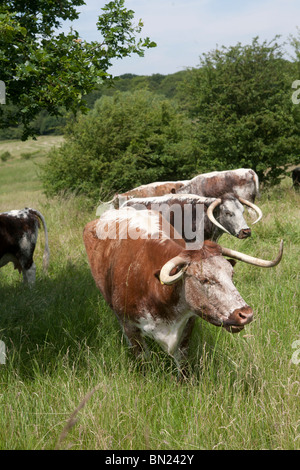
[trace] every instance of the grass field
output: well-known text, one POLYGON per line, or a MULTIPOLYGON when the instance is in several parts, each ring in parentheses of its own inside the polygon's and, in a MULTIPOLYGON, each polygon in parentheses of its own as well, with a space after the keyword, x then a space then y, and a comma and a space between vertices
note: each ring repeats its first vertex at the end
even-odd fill
POLYGON ((48 226, 51 255, 49 275, 42 274, 43 233, 41 229, 35 256, 37 267, 37 282, 33 289, 25 288, 18 273, 9 264, 0 270, 0 338, 6 345, 6 364, 0 365, 0 449, 149 449, 153 450, 188 449, 300 449, 299 409, 300 399, 298 352, 293 347, 295 341, 300 339, 299 262, 300 236, 300 195, 291 189, 291 179, 286 179, 281 186, 263 194, 259 204, 264 214, 263 220, 253 227, 253 238, 243 241, 224 236, 219 240, 223 245, 269 259, 277 254, 280 238, 285 238, 284 259, 275 269, 265 269, 238 263, 235 268, 235 282, 243 297, 255 310, 255 320, 239 334, 232 335, 199 319, 193 334, 190 355, 190 376, 186 381, 178 382, 173 362, 155 345, 151 345, 152 354, 142 373, 131 356, 116 320, 96 289, 90 273, 82 240, 83 226, 95 217, 95 210, 89 209, 84 199, 72 197, 47 200, 42 192, 36 163, 43 163, 47 147, 58 143, 58 139, 45 139, 43 148, 35 148, 39 143, 30 142, 32 156, 26 160, 20 156, 23 151, 17 142, 0 142, 0 151, 9 150, 13 158, 0 163, 0 211, 31 206, 44 213, 48 226))

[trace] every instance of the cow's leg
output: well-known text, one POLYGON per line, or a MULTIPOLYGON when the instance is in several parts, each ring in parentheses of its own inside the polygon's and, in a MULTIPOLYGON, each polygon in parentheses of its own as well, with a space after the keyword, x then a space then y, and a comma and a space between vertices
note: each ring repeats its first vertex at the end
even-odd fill
POLYGON ((36 273, 36 267, 34 263, 32 263, 31 267, 28 269, 22 269, 23 279, 24 283, 29 285, 33 285, 35 283, 36 273))
POLYGON ((175 362, 178 370, 178 379, 182 378, 187 377, 188 373, 188 361, 187 363, 188 355, 189 343, 192 332, 195 322, 196 317, 191 317, 187 322, 180 341, 178 348, 173 356, 175 362))
POLYGON ((126 322, 127 323, 123 323, 123 330, 126 337, 128 341, 130 347, 135 357, 140 359, 147 355, 147 346, 144 337, 142 336, 139 328, 131 324, 126 322))

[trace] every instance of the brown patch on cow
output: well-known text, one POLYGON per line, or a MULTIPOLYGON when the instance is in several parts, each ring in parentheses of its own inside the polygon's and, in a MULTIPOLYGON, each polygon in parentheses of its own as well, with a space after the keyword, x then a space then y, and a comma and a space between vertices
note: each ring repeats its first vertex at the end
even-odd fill
POLYGON ((201 259, 205 259, 209 258, 213 256, 221 256, 222 254, 222 250, 220 246, 216 243, 210 240, 205 240, 203 246, 198 250, 185 250, 183 254, 184 257, 196 259, 194 258, 201 259))
POLYGON ((138 187, 118 195, 124 197, 132 197, 136 198, 141 197, 162 196, 170 193, 175 194, 177 190, 184 186, 184 182, 158 182, 154 183, 150 183, 147 185, 142 185, 138 187))

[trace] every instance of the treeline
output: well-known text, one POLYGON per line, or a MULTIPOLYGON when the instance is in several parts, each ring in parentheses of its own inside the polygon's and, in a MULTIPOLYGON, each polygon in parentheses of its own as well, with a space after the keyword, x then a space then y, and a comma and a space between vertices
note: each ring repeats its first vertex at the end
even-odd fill
POLYGON ((65 131, 66 141, 62 147, 52 151, 44 169, 43 178, 46 193, 52 195, 61 191, 69 190, 83 193, 94 200, 110 197, 113 193, 124 191, 136 186, 154 181, 185 179, 204 172, 242 167, 250 167, 256 171, 262 184, 278 184, 291 165, 300 163, 300 107, 292 99, 293 90, 292 85, 300 76, 300 52, 299 41, 294 37, 295 59, 287 61, 284 48, 275 40, 261 43, 255 37, 251 44, 244 46, 240 44, 227 48, 223 47, 202 55, 199 67, 168 76, 156 75, 149 77, 129 75, 122 76, 112 88, 100 88, 88 96, 90 112, 69 121, 65 131))
MULTIPOLYGON (((92 109, 96 101, 103 96, 111 96, 116 92, 132 92, 141 89, 145 89, 164 96, 170 99, 174 98, 177 93, 177 86, 184 78, 186 71, 181 71, 170 75, 154 74, 151 76, 142 76, 131 74, 126 74, 122 75, 113 81, 110 86, 99 86, 84 98, 89 109, 92 109)), ((41 111, 37 117, 31 124, 36 131, 37 135, 60 135, 64 134, 66 124, 71 117, 69 113, 62 108, 60 117, 52 116, 46 111, 41 111)), ((23 125, 16 125, 15 127, 11 127, 4 129, 0 129, 0 140, 13 139, 21 139, 23 132, 23 125)), ((15 108, 12 106, 7 106, 6 112, 13 113, 15 108)))

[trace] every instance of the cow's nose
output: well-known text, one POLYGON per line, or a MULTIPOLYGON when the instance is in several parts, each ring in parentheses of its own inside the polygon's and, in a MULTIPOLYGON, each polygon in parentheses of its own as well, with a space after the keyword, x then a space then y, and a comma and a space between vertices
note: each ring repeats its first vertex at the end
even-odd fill
POLYGON ((245 229, 241 229, 238 235, 239 240, 240 239, 243 239, 248 237, 251 236, 251 229, 249 228, 245 229))
POLYGON ((251 322, 253 319, 253 310, 249 307, 242 307, 242 308, 234 310, 228 319, 232 325, 238 326, 242 326, 247 324, 251 322))

